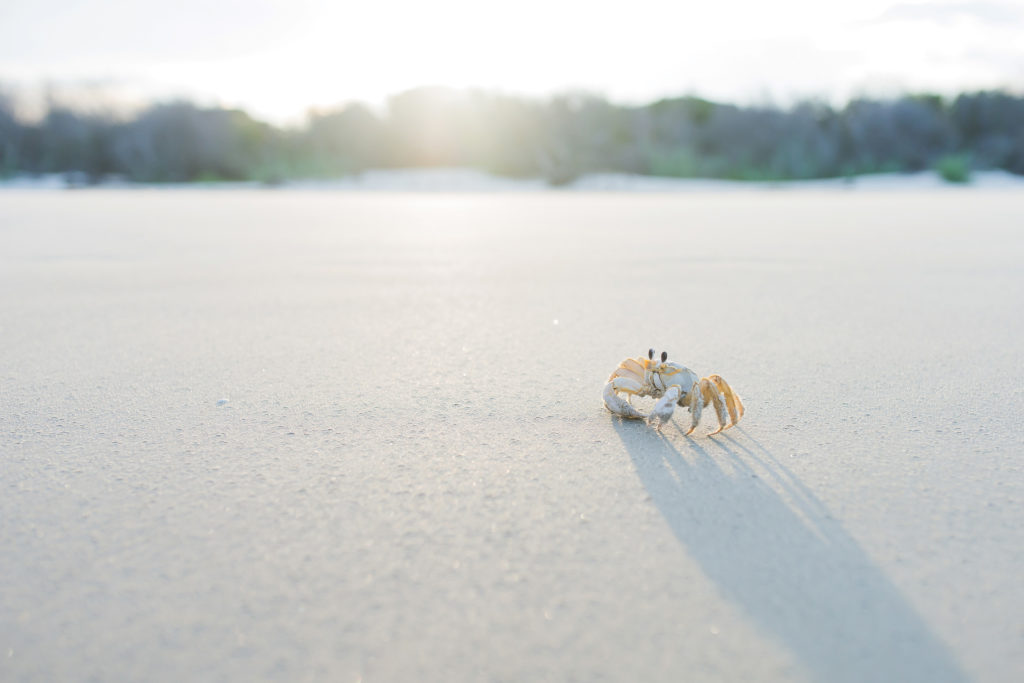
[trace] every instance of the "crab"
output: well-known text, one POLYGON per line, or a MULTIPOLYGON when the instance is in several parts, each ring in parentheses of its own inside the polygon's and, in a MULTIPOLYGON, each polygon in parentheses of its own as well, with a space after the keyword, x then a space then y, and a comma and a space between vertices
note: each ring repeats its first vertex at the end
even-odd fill
POLYGON ((655 350, 650 348, 647 359, 640 356, 623 360, 609 378, 603 390, 603 402, 611 412, 624 418, 645 419, 659 429, 672 417, 676 405, 689 407, 692 423, 686 434, 691 434, 699 423, 703 408, 713 404, 719 424, 719 428, 708 435, 713 435, 735 425, 744 414, 744 407, 739 397, 722 377, 714 373, 699 380, 696 373, 679 363, 669 362, 667 352, 660 353, 660 361, 655 360, 655 350), (632 396, 651 397, 658 399, 649 415, 645 415, 631 404, 632 396), (625 401, 619 394, 626 394, 625 401))

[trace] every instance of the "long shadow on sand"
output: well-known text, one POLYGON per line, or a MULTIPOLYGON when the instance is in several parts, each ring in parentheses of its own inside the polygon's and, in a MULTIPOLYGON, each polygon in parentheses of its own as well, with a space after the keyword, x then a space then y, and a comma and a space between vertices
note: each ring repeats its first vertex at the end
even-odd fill
POLYGON ((690 439, 674 433, 668 438, 640 423, 616 419, 615 427, 647 491, 674 533, 710 579, 766 633, 785 645, 816 681, 963 681, 967 678, 957 662, 901 594, 814 495, 791 472, 745 432, 733 438, 729 432, 711 439, 690 439))

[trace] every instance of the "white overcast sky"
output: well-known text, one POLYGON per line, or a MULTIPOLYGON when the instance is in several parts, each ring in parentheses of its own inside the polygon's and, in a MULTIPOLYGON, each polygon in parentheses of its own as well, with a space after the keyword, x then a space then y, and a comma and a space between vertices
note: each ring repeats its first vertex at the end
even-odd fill
POLYGON ((371 1, 285 0, 0 0, 0 85, 10 92, 87 83, 96 91, 137 98, 187 97, 203 103, 243 107, 258 116, 276 121, 298 120, 309 107, 327 107, 355 99, 378 104, 388 95, 419 85, 476 87, 523 95, 545 95, 568 90, 587 90, 624 102, 645 102, 665 96, 693 94, 724 101, 785 103, 804 96, 840 101, 854 95, 890 95, 908 91, 954 92, 992 88, 1024 92, 1024 0, 938 1, 719 0, 681 1, 520 0, 503 4, 468 0, 371 1))

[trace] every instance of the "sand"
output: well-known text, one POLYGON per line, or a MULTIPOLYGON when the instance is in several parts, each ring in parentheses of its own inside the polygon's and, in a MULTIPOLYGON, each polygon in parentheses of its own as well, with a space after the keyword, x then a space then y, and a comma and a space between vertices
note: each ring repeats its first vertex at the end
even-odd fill
POLYGON ((816 190, 668 194, 588 193, 413 194, 288 191, 4 191, 0 196, 0 675, 3 681, 97 680, 566 681, 1011 681, 1024 679, 1024 479, 1022 472, 1024 389, 1024 193, 976 189, 885 191, 816 190), (688 439, 683 412, 661 432, 610 416, 600 401, 601 386, 618 361, 654 347, 703 374, 718 372, 743 396, 748 412, 739 427, 711 439, 712 416, 688 439))

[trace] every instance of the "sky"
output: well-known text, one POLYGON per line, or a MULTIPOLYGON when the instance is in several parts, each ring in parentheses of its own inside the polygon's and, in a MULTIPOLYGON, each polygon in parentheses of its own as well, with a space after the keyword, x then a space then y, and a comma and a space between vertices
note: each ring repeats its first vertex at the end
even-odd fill
POLYGON ((809 97, 838 103, 855 96, 891 96, 910 91, 948 93, 997 88, 1024 93, 1024 0, 934 1, 855 0, 683 1, 520 0, 506 3, 455 0, 354 2, 313 0, 0 0, 0 89, 27 97, 45 92, 139 104, 150 100, 184 97, 203 104, 243 108, 258 117, 280 123, 300 120, 310 108, 328 109, 356 100, 379 106, 390 95, 424 84, 479 89, 539 97, 567 91, 588 91, 626 104, 688 94, 725 102, 782 104, 809 97))

